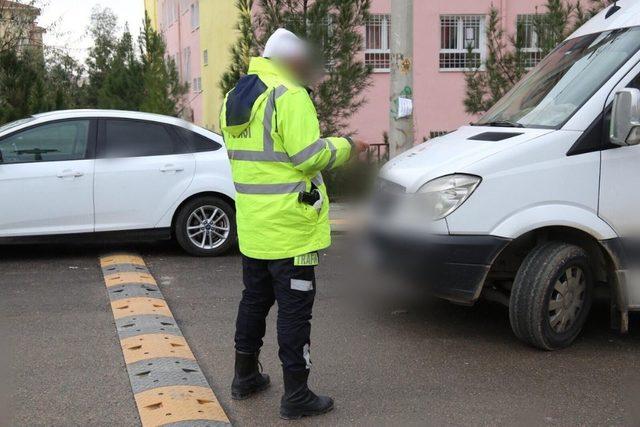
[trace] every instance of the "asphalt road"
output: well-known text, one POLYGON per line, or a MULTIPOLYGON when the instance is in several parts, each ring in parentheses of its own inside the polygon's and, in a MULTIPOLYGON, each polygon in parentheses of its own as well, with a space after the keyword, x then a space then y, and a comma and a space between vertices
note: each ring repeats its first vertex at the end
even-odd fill
POLYGON ((216 259, 189 258, 169 243, 129 247, 33 246, 0 248, 0 310, 2 370, 0 376, 9 410, 0 409, 8 425, 102 425, 133 426, 139 423, 97 258, 102 254, 123 249, 140 252, 156 279, 212 387, 235 426, 310 425, 640 425, 640 322, 634 318, 631 335, 621 337, 609 331, 607 305, 596 305, 584 332, 572 348, 548 354, 525 346, 512 337, 505 308, 485 302, 469 309, 430 299, 418 291, 354 267, 352 248, 341 238, 332 249, 322 255, 312 333, 312 389, 334 396, 337 410, 323 417, 296 423, 281 422, 277 416, 282 387, 275 335, 275 309, 272 313, 261 359, 266 372, 272 375, 273 386, 261 396, 242 402, 231 401, 228 388, 232 376, 234 320, 241 290, 239 255, 235 254, 216 259))

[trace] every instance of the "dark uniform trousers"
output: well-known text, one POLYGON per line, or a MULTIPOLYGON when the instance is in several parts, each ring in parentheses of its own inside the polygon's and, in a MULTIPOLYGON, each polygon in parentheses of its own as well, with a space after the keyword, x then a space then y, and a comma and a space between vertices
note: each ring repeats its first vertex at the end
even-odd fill
POLYGON ((245 286, 237 317, 235 338, 236 350, 248 353, 255 353, 262 347, 266 326, 266 318, 275 301, 278 303, 277 331, 279 348, 279 356, 284 369, 291 371, 310 369, 310 334, 312 311, 316 290, 316 286, 314 266, 295 266, 294 258, 279 260, 258 260, 243 256, 243 281, 245 286))

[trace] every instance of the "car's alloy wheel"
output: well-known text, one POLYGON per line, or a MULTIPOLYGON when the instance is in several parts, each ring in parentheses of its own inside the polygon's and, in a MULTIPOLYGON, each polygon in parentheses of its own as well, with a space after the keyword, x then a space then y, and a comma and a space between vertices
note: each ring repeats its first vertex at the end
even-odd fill
POLYGON ((235 211, 229 203, 215 196, 202 196, 189 201, 181 207, 174 222, 174 234, 177 241, 186 252, 196 256, 214 256, 221 255, 235 245, 237 238, 235 211))
POLYGON ((187 234, 192 244, 202 249, 209 250, 217 248, 224 244, 229 237, 231 229, 229 219, 226 213, 221 209, 215 206, 207 205, 199 207, 192 211, 187 221, 186 227, 187 234))

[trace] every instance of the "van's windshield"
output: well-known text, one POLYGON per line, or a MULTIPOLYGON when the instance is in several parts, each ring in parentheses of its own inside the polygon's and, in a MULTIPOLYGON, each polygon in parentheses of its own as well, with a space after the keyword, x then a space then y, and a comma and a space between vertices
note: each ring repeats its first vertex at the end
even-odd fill
POLYGON ((504 97, 494 105, 477 124, 484 125, 505 123, 511 126, 554 128, 561 127, 610 77, 640 49, 640 26, 588 35, 566 41, 548 56, 504 97))

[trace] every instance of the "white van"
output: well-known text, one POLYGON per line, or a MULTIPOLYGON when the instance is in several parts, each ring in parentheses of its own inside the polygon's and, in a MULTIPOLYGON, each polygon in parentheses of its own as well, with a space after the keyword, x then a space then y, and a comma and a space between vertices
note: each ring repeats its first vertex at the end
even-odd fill
POLYGON ((611 295, 613 325, 624 333, 628 328, 628 312, 640 309, 640 285, 629 279, 635 239, 640 233, 640 5, 637 0, 623 0, 596 16, 560 45, 500 101, 478 123, 425 143, 389 161, 380 174, 374 227, 372 233, 378 258, 424 279, 440 297, 462 304, 474 304, 481 296, 508 304, 512 329, 519 338, 542 349, 551 350, 569 346, 579 333, 590 309, 595 285, 607 285, 611 295))

